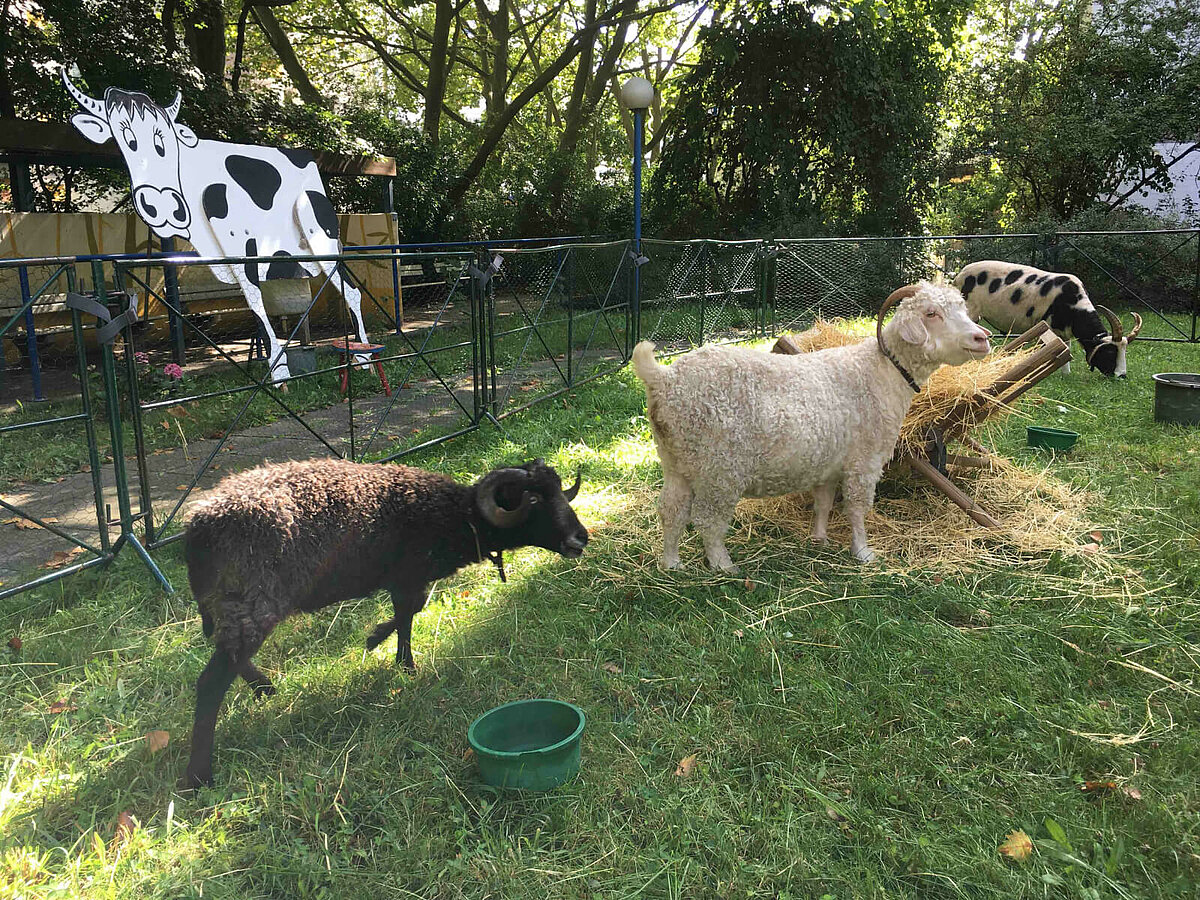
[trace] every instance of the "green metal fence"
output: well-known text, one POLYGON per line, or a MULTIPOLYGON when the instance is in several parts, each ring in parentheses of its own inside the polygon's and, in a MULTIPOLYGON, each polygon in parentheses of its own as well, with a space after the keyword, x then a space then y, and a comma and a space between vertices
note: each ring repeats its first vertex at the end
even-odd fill
POLYGON ((190 266, 243 265, 257 258, 204 259, 166 255, 0 261, 0 287, 10 286, 12 297, 0 297, 0 344, 10 360, 0 372, 0 599, 106 562, 129 546, 165 584, 151 554, 177 538, 191 500, 226 474, 271 459, 330 455, 360 460, 392 460, 493 423, 625 366, 639 333, 666 356, 708 343, 759 339, 806 328, 816 319, 871 315, 893 287, 923 278, 949 277, 971 260, 1000 258, 1078 274, 1095 301, 1145 317, 1144 339, 1196 342, 1200 307, 1200 229, 1160 231, 737 241, 645 241, 636 260, 627 241, 504 246, 498 243, 413 252, 399 247, 349 248, 337 259, 342 275, 354 283, 354 267, 369 262, 390 268, 397 295, 403 282, 405 307, 358 284, 372 326, 369 359, 346 346, 357 334, 343 302, 316 304, 334 290, 327 277, 309 305, 285 318, 283 345, 294 377, 273 385, 262 336, 243 306, 232 300, 227 312, 198 312, 179 300, 176 277, 190 266), (137 314, 154 299, 170 324, 165 331, 137 314))

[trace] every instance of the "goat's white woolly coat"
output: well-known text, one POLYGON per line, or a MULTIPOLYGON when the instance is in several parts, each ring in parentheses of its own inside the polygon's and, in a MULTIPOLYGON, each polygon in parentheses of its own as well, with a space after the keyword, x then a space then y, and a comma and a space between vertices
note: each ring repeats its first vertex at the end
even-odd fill
MULTIPOLYGON (((724 531, 740 496, 762 497, 815 489, 814 538, 824 541, 825 523, 837 485, 841 482, 854 535, 852 550, 863 560, 874 556, 866 544, 864 518, 883 468, 893 451, 914 392, 895 366, 881 353, 874 336, 861 343, 797 355, 774 354, 742 348, 710 346, 688 353, 668 367, 656 363, 650 342, 639 343, 632 356, 636 373, 646 386, 648 414, 664 473, 664 489, 659 505, 664 527, 664 567, 678 567, 677 541, 689 517, 703 533, 710 564, 719 569, 734 569, 723 543, 724 531)), ((959 351, 957 355, 928 335, 920 318, 935 307, 962 332, 972 326, 958 290, 923 283, 916 295, 903 301, 884 330, 884 341, 895 357, 921 384, 944 362, 960 363, 971 357, 959 351)))

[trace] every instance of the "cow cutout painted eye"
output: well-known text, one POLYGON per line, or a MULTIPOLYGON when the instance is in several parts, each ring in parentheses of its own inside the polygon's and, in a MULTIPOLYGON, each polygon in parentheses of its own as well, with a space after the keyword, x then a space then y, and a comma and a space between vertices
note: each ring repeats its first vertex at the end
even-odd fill
POLYGON ((154 148, 159 157, 165 157, 165 147, 162 134, 157 129, 154 133, 153 138, 154 148))
POLYGON ((130 150, 136 152, 137 148, 137 141, 136 136, 128 126, 124 126, 122 129, 122 138, 128 146, 130 150))

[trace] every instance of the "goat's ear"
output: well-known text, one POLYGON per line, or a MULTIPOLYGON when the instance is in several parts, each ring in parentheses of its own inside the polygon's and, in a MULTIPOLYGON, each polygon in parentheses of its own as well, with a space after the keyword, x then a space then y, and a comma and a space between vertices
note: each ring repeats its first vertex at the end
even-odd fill
POLYGON ((918 345, 924 344, 928 338, 928 332, 918 312, 909 311, 900 321, 898 330, 901 338, 908 343, 918 345))

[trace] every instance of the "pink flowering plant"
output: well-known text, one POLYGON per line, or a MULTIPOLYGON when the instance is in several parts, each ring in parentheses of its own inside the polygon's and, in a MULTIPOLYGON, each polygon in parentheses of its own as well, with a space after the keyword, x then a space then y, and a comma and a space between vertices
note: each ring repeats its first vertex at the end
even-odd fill
POLYGON ((163 365, 151 364, 149 353, 138 351, 133 354, 138 370, 139 384, 146 399, 160 399, 178 393, 186 378, 183 368, 174 362, 163 365))

